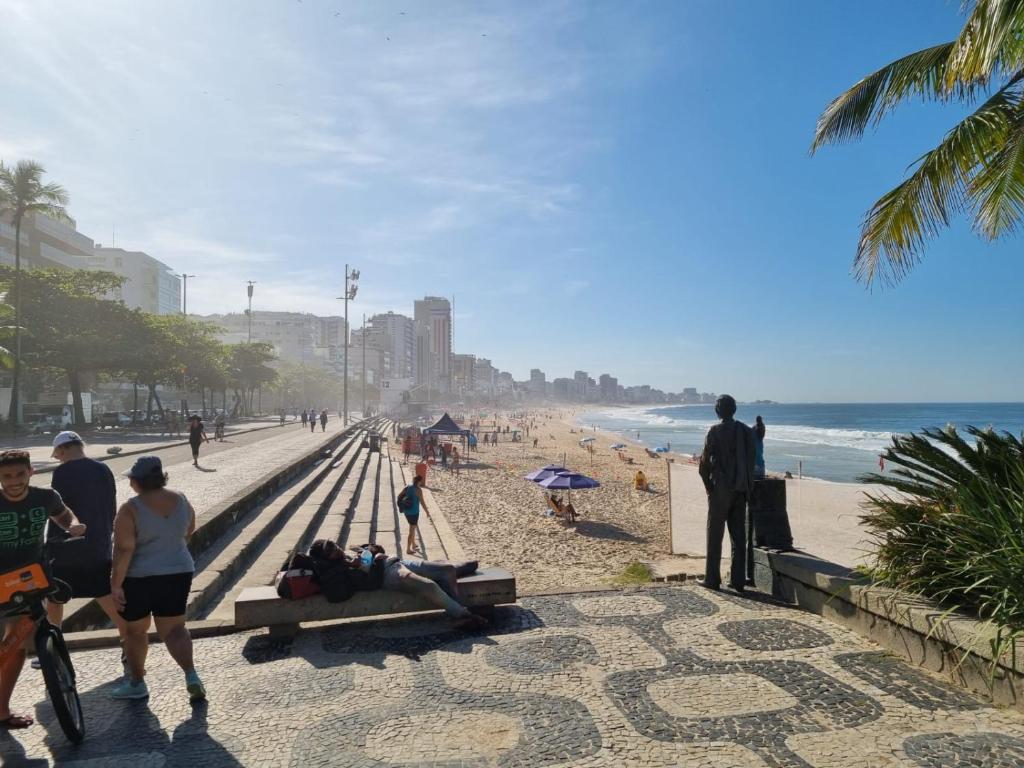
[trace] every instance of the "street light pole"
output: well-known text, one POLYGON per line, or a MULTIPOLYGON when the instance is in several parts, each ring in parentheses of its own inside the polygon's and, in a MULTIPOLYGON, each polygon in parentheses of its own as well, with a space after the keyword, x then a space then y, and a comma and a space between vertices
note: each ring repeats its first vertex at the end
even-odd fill
POLYGON ((341 298, 344 303, 344 334, 343 391, 343 428, 347 427, 348 417, 348 359, 349 337, 348 310, 348 302, 355 299, 358 288, 355 282, 359 277, 359 270, 349 270, 349 265, 345 264, 345 271, 344 292, 341 298))
POLYGON ((361 384, 362 394, 362 404, 361 413, 363 418, 366 419, 366 339, 365 335, 366 329, 365 325, 366 317, 364 312, 362 322, 362 380, 361 384))
POLYGON ((256 281, 249 280, 247 285, 248 305, 247 316, 248 314, 248 343, 252 344, 252 302, 254 289, 253 288, 256 281))
POLYGON ((187 274, 183 273, 181 277, 183 281, 183 315, 187 316, 187 281, 190 277, 193 278, 197 276, 194 274, 187 274))

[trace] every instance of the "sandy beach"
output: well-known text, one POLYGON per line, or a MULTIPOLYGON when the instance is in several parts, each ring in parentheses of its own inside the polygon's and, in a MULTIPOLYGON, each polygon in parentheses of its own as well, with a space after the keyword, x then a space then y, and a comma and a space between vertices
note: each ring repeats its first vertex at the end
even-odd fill
MULTIPOLYGON (((668 488, 666 458, 649 458, 641 446, 614 434, 575 425, 572 411, 532 411, 529 419, 537 424, 523 442, 513 442, 503 433, 497 446, 479 444, 477 452, 469 454, 458 476, 437 467, 430 470, 428 484, 467 553, 485 562, 515 571, 521 591, 534 592, 607 583, 634 561, 649 562, 670 559, 668 488), (568 467, 600 480, 601 488, 572 492, 572 502, 582 518, 573 528, 545 515, 544 490, 522 477, 542 465, 564 462, 568 467), (644 471, 652 487, 651 493, 633 490, 633 477, 638 467, 644 471), (609 447, 617 441, 629 445, 624 453, 634 460, 630 466, 609 447), (592 454, 578 443, 583 437, 594 437, 592 454)), ((807 480, 788 482, 790 516, 797 547, 848 565, 854 565, 851 550, 863 539, 856 521, 862 486, 807 480)), ((692 557, 701 559, 704 547, 704 510, 692 511, 692 557)), ((499 428, 517 426, 506 419, 498 419, 499 428)), ((687 457, 669 454, 678 463, 687 463, 687 457)))

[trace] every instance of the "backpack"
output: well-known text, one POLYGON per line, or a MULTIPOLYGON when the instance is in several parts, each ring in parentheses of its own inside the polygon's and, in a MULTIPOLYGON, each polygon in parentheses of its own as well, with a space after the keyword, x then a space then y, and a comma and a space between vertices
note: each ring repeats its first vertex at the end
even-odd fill
POLYGON ((314 578, 314 571, 305 569, 292 569, 279 572, 276 581, 276 592, 282 599, 297 600, 320 593, 320 589, 314 578))
POLYGON ((409 491, 409 487, 405 487, 400 493, 397 499, 397 505, 400 510, 405 511, 411 510, 414 505, 414 501, 409 491))

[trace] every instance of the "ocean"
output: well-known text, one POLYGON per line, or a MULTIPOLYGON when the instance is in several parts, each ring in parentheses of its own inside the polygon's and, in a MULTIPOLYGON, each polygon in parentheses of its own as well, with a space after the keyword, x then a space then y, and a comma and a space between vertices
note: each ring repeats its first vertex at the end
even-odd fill
MULTIPOLYGON (((802 404, 740 405, 737 418, 752 426, 757 415, 761 415, 766 423, 765 460, 768 471, 799 473, 801 461, 803 476, 842 482, 854 482, 859 475, 878 470, 879 455, 891 442, 893 433, 902 434, 945 425, 991 427, 1020 436, 1024 430, 1024 403, 894 403, 890 404, 802 404)), ((576 420, 581 424, 598 427, 637 440, 651 448, 669 445, 674 452, 695 453, 701 451, 707 428, 717 421, 712 405, 688 405, 659 407, 605 408, 586 412, 576 420)))

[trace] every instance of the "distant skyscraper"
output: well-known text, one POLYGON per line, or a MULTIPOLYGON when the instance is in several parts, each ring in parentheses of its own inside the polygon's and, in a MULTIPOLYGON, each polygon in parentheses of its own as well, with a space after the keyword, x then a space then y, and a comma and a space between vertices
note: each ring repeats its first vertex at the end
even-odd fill
POLYGON ((387 351, 389 352, 391 369, 388 374, 394 378, 413 378, 415 373, 416 353, 416 334, 414 320, 403 315, 392 312, 375 315, 369 319, 369 326, 379 332, 386 338, 387 351))
POLYGON ((427 384, 430 389, 438 391, 449 391, 451 379, 452 332, 452 321, 450 301, 446 298, 428 296, 414 303, 416 384, 427 384))

